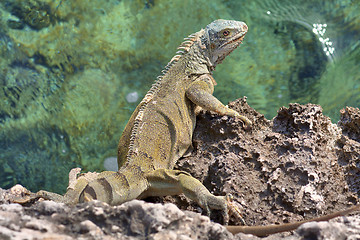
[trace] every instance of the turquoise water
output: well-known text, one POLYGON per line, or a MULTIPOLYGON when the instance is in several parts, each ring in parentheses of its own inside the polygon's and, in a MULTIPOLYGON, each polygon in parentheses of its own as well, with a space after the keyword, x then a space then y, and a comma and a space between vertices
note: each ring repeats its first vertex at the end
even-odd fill
POLYGON ((269 119, 275 116, 277 110, 291 102, 320 104, 334 123, 338 120, 340 109, 346 106, 360 107, 360 28, 360 3, 356 1, 271 1, 192 1, 188 0, 170 1, 88 1, 85 6, 81 0, 68 1, 50 0, 0 0, 0 86, 0 187, 7 188, 19 183, 33 191, 40 189, 61 192, 66 190, 68 170, 79 165, 86 171, 103 170, 103 160, 116 156, 118 139, 131 113, 163 68, 172 57, 184 37, 202 28, 215 19, 219 18, 240 20, 247 23, 249 31, 242 45, 219 66, 214 73, 217 84, 215 94, 224 104, 246 95, 250 105, 269 119))

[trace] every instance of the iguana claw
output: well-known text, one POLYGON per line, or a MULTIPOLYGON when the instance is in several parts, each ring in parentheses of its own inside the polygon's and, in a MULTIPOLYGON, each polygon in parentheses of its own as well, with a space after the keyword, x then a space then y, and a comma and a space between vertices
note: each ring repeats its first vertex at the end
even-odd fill
POLYGON ((246 225, 246 223, 238 207, 234 205, 233 200, 233 196, 230 194, 226 194, 226 197, 225 195, 228 211, 228 216, 235 216, 241 223, 241 225, 246 225))
POLYGON ((246 117, 236 112, 235 117, 241 120, 244 124, 244 128, 247 130, 251 128, 252 124, 252 122, 246 117))

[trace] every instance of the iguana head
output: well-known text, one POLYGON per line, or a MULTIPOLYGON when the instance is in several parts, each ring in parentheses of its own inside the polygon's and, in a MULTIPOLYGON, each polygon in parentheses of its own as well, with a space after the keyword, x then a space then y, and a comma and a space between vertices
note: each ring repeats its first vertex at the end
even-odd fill
POLYGON ((224 20, 220 19, 214 21, 205 27, 204 35, 201 38, 202 44, 206 46, 205 53, 209 59, 211 64, 215 67, 217 64, 221 63, 223 59, 233 51, 242 41, 248 29, 247 25, 243 22, 232 20, 224 20))

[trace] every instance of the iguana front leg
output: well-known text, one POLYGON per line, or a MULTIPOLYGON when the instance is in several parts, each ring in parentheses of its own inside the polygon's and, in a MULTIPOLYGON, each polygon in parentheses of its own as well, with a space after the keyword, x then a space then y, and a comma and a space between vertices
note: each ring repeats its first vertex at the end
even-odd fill
POLYGON ((200 77, 190 84, 186 91, 186 95, 192 102, 206 110, 209 110, 217 113, 221 115, 225 115, 235 117, 241 119, 244 123, 248 129, 253 123, 247 118, 234 110, 230 109, 219 101, 217 98, 212 95, 214 90, 214 85, 215 81, 210 74, 205 74, 200 76, 200 77))

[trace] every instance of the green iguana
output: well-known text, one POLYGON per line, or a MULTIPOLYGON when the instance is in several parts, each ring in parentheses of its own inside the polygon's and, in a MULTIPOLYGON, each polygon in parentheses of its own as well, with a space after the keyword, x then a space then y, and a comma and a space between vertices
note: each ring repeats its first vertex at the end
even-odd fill
MULTIPOLYGON (((134 111, 119 141, 118 154, 118 163, 120 168, 117 172, 107 171, 99 173, 87 173, 77 178, 80 169, 73 169, 69 175, 69 186, 65 196, 45 191, 40 191, 32 196, 73 205, 77 203, 96 199, 112 205, 118 205, 127 201, 153 196, 173 195, 183 193, 189 198, 197 202, 209 215, 211 209, 218 209, 223 212, 225 225, 229 221, 228 212, 238 212, 227 196, 216 196, 210 193, 202 183, 186 172, 172 169, 177 160, 191 150, 192 144, 192 137, 196 121, 197 108, 201 108, 240 119, 248 129, 252 124, 250 120, 224 105, 212 95, 216 84, 212 74, 217 64, 221 63, 224 59, 228 55, 240 45, 248 29, 246 23, 230 20, 215 20, 200 31, 190 35, 179 47, 178 55, 175 55, 167 65, 163 73, 154 84, 134 111)), ((301 223, 290 226, 280 225, 262 227, 240 226, 227 226, 230 232, 245 232, 261 236, 283 231, 294 230, 301 223)))

